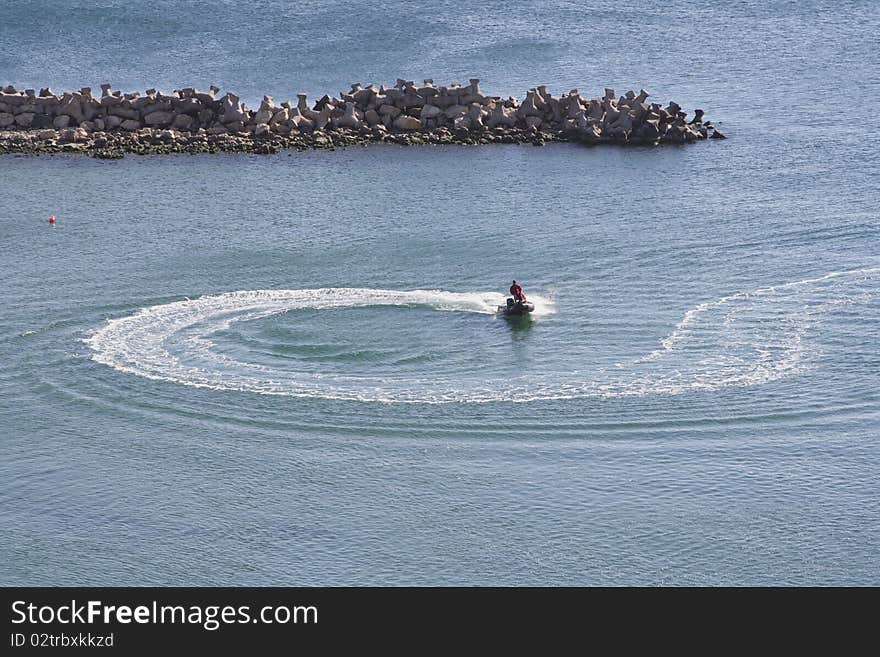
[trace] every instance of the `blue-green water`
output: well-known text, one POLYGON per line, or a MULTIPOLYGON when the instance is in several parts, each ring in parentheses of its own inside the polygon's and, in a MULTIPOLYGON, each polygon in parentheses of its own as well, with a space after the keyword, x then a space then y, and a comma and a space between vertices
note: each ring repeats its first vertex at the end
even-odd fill
POLYGON ((0 25, 0 83, 61 88, 111 81, 124 88, 228 85, 250 98, 333 91, 355 81, 481 77, 487 90, 513 94, 542 81, 554 90, 647 87, 662 99, 705 108, 731 139, 681 148, 633 149, 528 146, 371 148, 264 156, 174 156, 103 161, 72 157, 0 157, 0 442, 0 559, 3 584, 878 584, 880 568, 880 245, 877 130, 868 117, 880 90, 874 36, 880 21, 875 3, 747 3, 731 8, 666 2, 622 12, 611 3, 471 6, 455 2, 377 10, 320 2, 306 16, 282 2, 214 3, 208 23, 202 3, 121 3, 21 2, 0 25), (507 322, 492 311, 515 276, 541 311, 529 324, 507 322))

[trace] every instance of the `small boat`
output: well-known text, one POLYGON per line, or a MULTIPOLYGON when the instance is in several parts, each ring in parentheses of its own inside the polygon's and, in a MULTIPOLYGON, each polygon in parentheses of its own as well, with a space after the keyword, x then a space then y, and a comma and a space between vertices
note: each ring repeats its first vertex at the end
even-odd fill
POLYGON ((520 316, 527 315, 533 312, 535 308, 533 303, 526 301, 516 301, 512 298, 507 298, 506 302, 506 306, 498 306, 498 312, 508 316, 520 316))

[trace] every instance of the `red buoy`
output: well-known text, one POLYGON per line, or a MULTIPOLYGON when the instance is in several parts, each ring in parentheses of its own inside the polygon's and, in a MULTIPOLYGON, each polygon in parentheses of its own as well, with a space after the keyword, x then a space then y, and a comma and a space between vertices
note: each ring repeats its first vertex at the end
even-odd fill
POLYGON ((49 224, 55 224, 55 222, 56 220, 54 215, 51 215, 48 220, 49 224))

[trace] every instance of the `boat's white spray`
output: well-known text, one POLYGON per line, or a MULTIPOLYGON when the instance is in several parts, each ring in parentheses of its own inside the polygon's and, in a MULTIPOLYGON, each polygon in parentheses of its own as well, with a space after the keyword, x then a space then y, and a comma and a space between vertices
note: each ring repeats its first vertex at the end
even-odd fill
MULTIPOLYGON (((282 368, 240 361, 218 352, 210 337, 236 323, 300 309, 323 309, 376 306, 422 306, 440 311, 494 314, 505 297, 493 292, 404 291, 350 288, 239 291, 151 306, 124 317, 112 319, 85 340, 93 350, 92 358, 115 369, 156 380, 212 389, 244 391, 262 394, 382 402, 407 402, 422 403, 524 401, 590 397, 618 397, 652 394, 671 394, 736 385, 757 385, 790 376, 810 366, 804 337, 812 326, 840 307, 869 302, 877 297, 880 267, 839 272, 731 295, 694 306, 652 353, 579 378, 576 363, 568 377, 518 377, 465 386, 454 381, 394 380, 337 374, 292 372, 282 368)), ((536 305, 536 320, 555 313, 553 299, 530 294, 536 305)))

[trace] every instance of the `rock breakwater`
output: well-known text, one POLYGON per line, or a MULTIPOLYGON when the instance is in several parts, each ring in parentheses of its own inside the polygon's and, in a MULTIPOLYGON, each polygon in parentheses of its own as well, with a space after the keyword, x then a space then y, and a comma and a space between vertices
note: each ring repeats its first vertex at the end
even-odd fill
POLYGON ((338 96, 326 95, 311 104, 303 93, 294 101, 277 102, 265 95, 258 109, 251 109, 234 93, 219 94, 221 90, 213 85, 206 91, 186 87, 167 94, 150 88, 144 92, 122 93, 102 84, 99 97, 88 87, 58 95, 48 88, 19 90, 9 85, 0 90, 0 153, 40 153, 79 152, 99 157, 121 157, 128 153, 207 152, 229 151, 271 153, 284 149, 330 148, 379 142, 402 144, 431 144, 530 143, 541 146, 548 141, 572 141, 587 144, 653 145, 666 143, 685 144, 708 138, 724 138, 698 108, 690 119, 677 103, 648 103, 648 91, 629 91, 618 97, 613 89, 606 89, 601 97, 585 98, 575 89, 555 97, 542 85, 528 90, 523 100, 483 94, 477 78, 464 85, 435 86, 431 79, 420 85, 400 79, 392 87, 356 84, 338 96))

